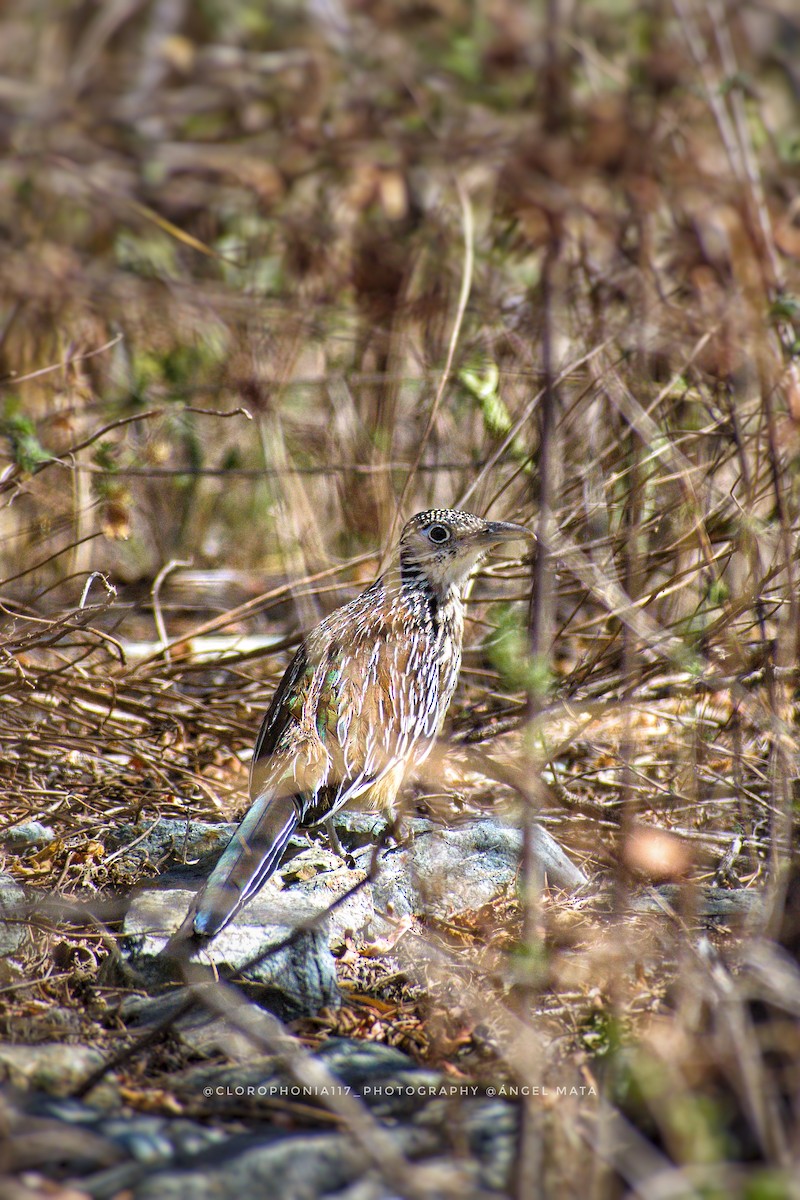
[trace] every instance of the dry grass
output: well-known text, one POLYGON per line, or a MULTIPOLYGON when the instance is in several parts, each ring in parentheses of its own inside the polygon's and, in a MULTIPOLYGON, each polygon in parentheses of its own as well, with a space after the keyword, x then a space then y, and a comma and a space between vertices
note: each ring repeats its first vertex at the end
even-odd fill
MULTIPOLYGON (((463 926, 424 929, 425 979, 414 978, 402 949, 380 966, 345 956, 354 1002, 300 1031, 310 1045, 333 1030, 395 1042, 423 1060, 483 1081, 589 1080, 601 1099, 546 1107, 551 1188, 560 1195, 658 1195, 789 1187, 798 1129, 797 861, 800 450, 797 17, 790 4, 605 4, 530 6, 519 3, 326 6, 327 16, 162 2, 91 10, 16 1, 5 8, 0 41, 0 373, 5 381, 0 473, 0 717, 2 825, 41 819, 57 839, 39 854, 6 854, 5 868, 40 892, 99 899, 130 885, 102 847, 107 830, 124 820, 231 816, 244 802, 243 754, 300 630, 372 578, 400 517, 432 504, 458 505, 526 522, 540 534, 536 562, 495 564, 474 588, 463 682, 452 716, 449 763, 419 788, 443 814, 519 806, 521 795, 612 896, 608 911, 524 889, 463 926), (767 901, 743 926, 699 929, 698 884, 763 890, 767 901), (627 899, 647 883, 675 879, 683 886, 670 912, 630 915, 627 899), (202 657, 215 636, 262 639, 223 662, 202 657)), ((113 945, 113 926, 36 934, 27 979, 0 992, 8 1035, 43 1038, 56 1008, 96 1018, 74 1034, 114 1043, 96 966, 113 945)), ((132 1080, 157 1062, 161 1047, 131 1061, 132 1080)))

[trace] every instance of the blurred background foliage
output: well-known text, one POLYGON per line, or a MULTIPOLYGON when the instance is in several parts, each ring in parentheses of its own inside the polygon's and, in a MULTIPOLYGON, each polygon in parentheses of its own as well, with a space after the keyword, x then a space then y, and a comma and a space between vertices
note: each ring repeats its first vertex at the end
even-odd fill
MULTIPOLYGON (((631 424, 622 396, 629 391, 652 418, 637 470, 644 576, 676 577, 696 550, 694 498, 665 467, 662 439, 692 460, 695 476, 738 500, 709 513, 709 539, 747 539, 740 512, 770 523, 777 501, 761 465, 768 440, 790 469, 785 498, 796 512, 800 398, 792 369, 800 325, 800 141, 797 134, 800 34, 792 4, 650 3, 392 2, 226 3, 142 0, 83 3, 12 0, 3 9, 0 45, 0 375, 3 381, 3 510, 2 574, 24 576, 27 595, 73 571, 101 568, 124 580, 149 579, 172 557, 212 567, 280 566, 288 546, 301 545, 309 571, 386 536, 445 362, 466 261, 460 187, 472 210, 474 262, 452 372, 405 507, 452 503, 472 487, 470 504, 525 516, 536 503, 537 395, 542 385, 542 330, 549 319, 553 370, 560 378, 560 522, 589 544, 617 536, 632 494, 622 452, 631 424), (78 539, 88 539, 35 572, 30 565, 78 539)), ((720 596, 708 578, 683 606, 684 614, 717 611, 720 596)))

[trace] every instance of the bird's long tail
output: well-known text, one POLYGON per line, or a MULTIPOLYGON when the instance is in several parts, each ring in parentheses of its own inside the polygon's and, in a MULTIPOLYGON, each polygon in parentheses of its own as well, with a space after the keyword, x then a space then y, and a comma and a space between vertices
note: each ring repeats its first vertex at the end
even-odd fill
POLYGON ((206 939, 215 936, 228 924, 244 905, 264 884, 275 870, 298 822, 298 812, 293 797, 284 793, 278 793, 272 788, 255 800, 215 866, 195 902, 191 923, 193 937, 206 939))

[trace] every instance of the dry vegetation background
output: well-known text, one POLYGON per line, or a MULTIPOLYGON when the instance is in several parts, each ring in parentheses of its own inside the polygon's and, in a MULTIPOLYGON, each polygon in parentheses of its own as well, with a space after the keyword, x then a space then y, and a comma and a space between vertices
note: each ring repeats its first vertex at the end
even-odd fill
MULTIPOLYGON (((467 1076, 534 1080, 567 1070, 603 1098, 549 1109, 545 1159, 565 1195, 617 1195, 659 1175, 666 1195, 792 1196, 800 1135, 800 886, 794 850, 798 793, 798 507, 800 503, 800 20, 792 2, 450 0, 259 4, 249 0, 115 0, 101 4, 8 0, 0 19, 0 600, 0 771, 3 827, 40 819, 58 834, 44 852, 6 854, 6 870, 41 893, 100 897, 121 887, 102 840, 116 823, 168 815, 219 819, 241 810, 246 776, 237 754, 250 748, 265 701, 301 630, 372 577, 401 517, 436 503, 524 521, 541 535, 534 563, 494 564, 475 589, 466 668, 452 718, 453 753, 444 779, 422 781, 444 811, 512 803, 513 791, 467 772, 485 750, 496 775, 516 782, 575 860, 614 892, 610 915, 527 890, 460 930, 433 930, 468 981, 458 1012, 407 996, 330 1015, 331 1027, 388 1039, 467 1076), (739 927, 702 934, 702 883, 765 895, 739 927), (488 1012, 527 1022, 529 1054, 510 1035, 481 1066, 470 1037, 488 1012), (688 881, 659 918, 626 916, 629 895, 662 879, 688 881), (219 668, 197 659, 209 636, 261 637, 219 668), (628 1125, 615 1142, 608 1116, 628 1125)), ((84 1039, 118 1049, 102 1020, 113 1000, 94 972, 114 941, 110 933, 39 922, 27 983, 0 991, 5 1037, 45 1038, 53 1005, 81 1013, 84 1039)), ((127 1063, 133 1097, 170 1080, 144 1052, 127 1063)))

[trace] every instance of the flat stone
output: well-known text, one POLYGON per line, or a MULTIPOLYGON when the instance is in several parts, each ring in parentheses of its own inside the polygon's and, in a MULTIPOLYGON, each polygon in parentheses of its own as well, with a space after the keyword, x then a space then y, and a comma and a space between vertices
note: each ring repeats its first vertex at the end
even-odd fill
MULTIPOLYGON (((370 882, 364 869, 347 867, 335 853, 313 844, 287 861, 224 931, 194 953, 193 961, 209 965, 224 976, 238 973, 267 990, 257 997, 262 1004, 288 1019, 318 1012, 322 1006, 341 1004, 331 946, 351 934, 385 932, 384 913, 396 917, 432 915, 444 919, 490 903, 516 885, 522 846, 521 830, 494 820, 478 820, 447 829, 422 819, 408 822, 409 843, 380 852, 378 876, 370 882)), ((180 925, 192 899, 190 891, 160 887, 142 893, 134 899, 124 925, 123 953, 147 983, 161 983, 174 978, 174 964, 158 957, 167 940, 180 925)), ((549 885, 574 892, 588 881, 545 829, 533 827, 534 854, 549 885)), ((344 824, 352 837, 380 837, 387 824, 381 817, 355 813, 344 824)), ((214 1040, 225 1034, 219 1028, 198 1033, 198 1050, 207 1034, 214 1040)), ((367 849, 356 852, 362 868, 367 849)), ((173 828, 173 835, 183 837, 181 829, 173 828)))
POLYGON ((142 1029, 160 1023, 174 1013, 174 1022, 171 1028, 173 1036, 196 1053, 207 1058, 222 1058, 230 1062, 247 1062, 253 1059, 253 1041, 226 1019, 200 1005, 195 1005, 187 1012, 181 1012, 187 998, 183 989, 173 989, 155 996, 128 995, 119 1006, 118 1015, 129 1028, 142 1029))
POLYGON ((1 873, 0 878, 0 958, 12 955, 21 947, 27 935, 25 920, 27 909, 24 891, 9 874, 1 873))
MULTIPOLYGON (((212 965, 221 975, 236 972, 267 989, 258 1000, 287 1019, 317 1013, 322 1006, 337 1006, 342 1002, 329 942, 366 926, 374 916, 370 892, 365 885, 351 895, 347 894, 366 879, 365 873, 345 869, 321 871, 287 888, 279 877, 273 877, 228 927, 192 956, 192 961, 212 965), (316 920, 314 928, 298 931, 300 926, 316 920), (294 935, 289 945, 283 944, 294 935)), ((193 895, 183 890, 152 889, 136 897, 125 919, 123 951, 130 963, 148 982, 163 982, 172 977, 172 964, 157 957, 171 934, 180 926, 193 895)))
POLYGON ((479 1163, 479 1180, 483 1187, 504 1195, 511 1184, 514 1164, 518 1148, 519 1108, 502 1100, 481 1097, 460 1102, 457 1106, 450 1106, 448 1121, 455 1138, 463 1139, 479 1163))
MULTIPOLYGON (((338 811, 333 818, 334 829, 343 846, 350 850, 356 850, 368 846, 374 846, 389 834, 392 823, 380 813, 366 812, 355 809, 344 808, 338 811)), ((433 831, 441 827, 427 818, 407 817, 402 820, 402 835, 412 838, 422 833, 433 831)))
POLYGON ((297 1200, 312 1200, 335 1193, 364 1173, 363 1153, 353 1140, 324 1133, 316 1133, 272 1140, 252 1139, 249 1144, 236 1144, 235 1139, 223 1147, 215 1148, 214 1159, 187 1169, 158 1172, 139 1182, 135 1192, 136 1200, 218 1200, 222 1197, 241 1196, 285 1196, 297 1200))
MULTIPOLYGON (((26 1090, 5 1093, 0 1100, 15 1169, 41 1171, 48 1182, 63 1180, 64 1164, 69 1166, 69 1185, 98 1200, 129 1194, 133 1200, 217 1200, 225 1196, 285 1196, 297 1200, 399 1200, 394 1179, 366 1154, 347 1128, 326 1121, 321 1128, 306 1130, 296 1124, 284 1127, 273 1119, 276 1106, 304 1105, 328 1108, 328 1083, 320 1084, 320 1097, 308 1100, 294 1082, 283 1054, 293 1055, 291 1038, 284 1050, 229 1067, 200 1063, 174 1078, 174 1091, 207 1109, 204 1121, 135 1112, 119 1108, 111 1112, 71 1099, 27 1091, 32 1075, 24 1079, 26 1090), (235 1125, 211 1119, 210 1111, 224 1116, 227 1108, 235 1118, 235 1125), (260 1096, 265 1096, 265 1108, 259 1111, 260 1096)), ((460 1081, 418 1066, 407 1054, 386 1045, 340 1038, 327 1041, 316 1055, 339 1084, 361 1093, 399 1153, 419 1168, 419 1187, 432 1196, 504 1194, 509 1186, 516 1142, 517 1108, 475 1093, 464 1094, 460 1081)), ((18 1059, 33 1059, 40 1050, 50 1058, 54 1047, 18 1046, 18 1059)), ((71 1055, 87 1047, 55 1047, 71 1055)), ((92 1051, 92 1067, 101 1056, 92 1051)))
MULTIPOLYGON (((381 1043, 364 1042, 348 1038, 329 1038, 313 1056, 323 1064, 334 1078, 336 1086, 343 1085, 362 1096, 365 1102, 377 1115, 398 1118, 415 1114, 446 1081, 442 1073, 418 1066, 407 1054, 381 1043)), ((243 1097, 256 1108, 260 1099, 268 1105, 282 1096, 309 1104, 324 1103, 324 1095, 315 1099, 314 1094, 307 1095, 276 1055, 256 1055, 251 1045, 250 1059, 244 1062, 222 1065, 210 1062, 191 1067, 173 1081, 177 1094, 189 1098, 208 1093, 215 1107, 223 1110, 240 1105, 243 1097)), ((286 1050, 291 1059, 291 1043, 286 1050)))
MULTIPOLYGON (((762 889, 754 889, 705 887, 700 889, 695 899, 697 917, 712 920, 746 916, 760 911, 764 903, 764 893, 762 889)), ((671 907, 681 906, 681 885, 667 883, 643 894, 631 897, 630 906, 633 911, 639 913, 664 913, 664 906, 659 900, 671 907)))
POLYGON ((31 821, 13 826, 5 831, 2 836, 3 844, 13 852, 19 853, 35 848, 41 848, 53 842, 55 834, 52 828, 37 821, 31 821))
MULTIPOLYGON (((290 904, 308 902, 313 912, 327 911, 326 926, 331 941, 338 940, 349 933, 358 933, 370 924, 374 916, 372 890, 365 870, 346 866, 336 854, 317 847, 313 847, 292 857, 277 874, 277 885, 290 881, 276 894, 290 904)), ((270 880, 266 887, 252 903, 257 905, 270 887, 270 880)))
POLYGON ((330 1038, 319 1048, 317 1056, 337 1079, 361 1095, 365 1103, 378 1116, 396 1119, 407 1118, 419 1112, 445 1080, 440 1072, 420 1067, 408 1056, 395 1048, 380 1043, 366 1042, 345 1038, 330 1038))
MULTIPOLYGON (((429 915, 442 919, 481 907, 507 892, 516 883, 522 851, 522 832, 518 828, 489 819, 449 828, 435 827, 413 836, 408 847, 383 853, 373 892, 375 907, 380 911, 391 910, 393 917, 429 915)), ((547 883, 560 890, 577 891, 588 882, 586 876, 570 860, 555 839, 543 828, 534 825, 532 832, 534 856, 547 883)))
MULTIPOLYGON (((419 1074, 421 1070, 407 1054, 397 1048, 381 1043, 342 1037, 330 1037, 322 1044, 316 1055, 341 1082, 359 1090, 365 1085, 374 1084, 405 1073, 419 1074)), ((430 1073, 425 1071, 426 1080, 430 1073)))
POLYGON ((120 861, 137 865, 150 864, 161 869, 177 864, 190 863, 201 873, 209 870, 221 853, 237 826, 233 823, 212 823, 161 817, 158 821, 139 825, 122 824, 109 834, 107 844, 109 851, 121 850, 120 861))
MULTIPOLYGON (((4 1173, 32 1170, 40 1176, 35 1196, 92 1197, 96 1200, 111 1200, 124 1194, 133 1197, 137 1183, 157 1170, 176 1169, 176 1161, 202 1155, 230 1138, 224 1131, 214 1130, 184 1118, 171 1119, 129 1111, 111 1114, 79 1101, 44 1095, 40 1092, 8 1091, 0 1095, 0 1108, 6 1137, 3 1146, 4 1173), (63 1182, 68 1175, 69 1183, 65 1191, 63 1182)), ((34 1191, 23 1190, 18 1195, 34 1197, 34 1191)))
MULTIPOLYGON (((67 1096, 105 1061, 99 1050, 82 1045, 61 1043, 42 1043, 38 1044, 0 1044, 0 1075, 15 1087, 23 1090, 38 1089, 54 1096, 67 1096)), ((104 1105, 116 1101, 116 1091, 108 1081, 103 1081, 92 1093, 93 1102, 104 1105)))

